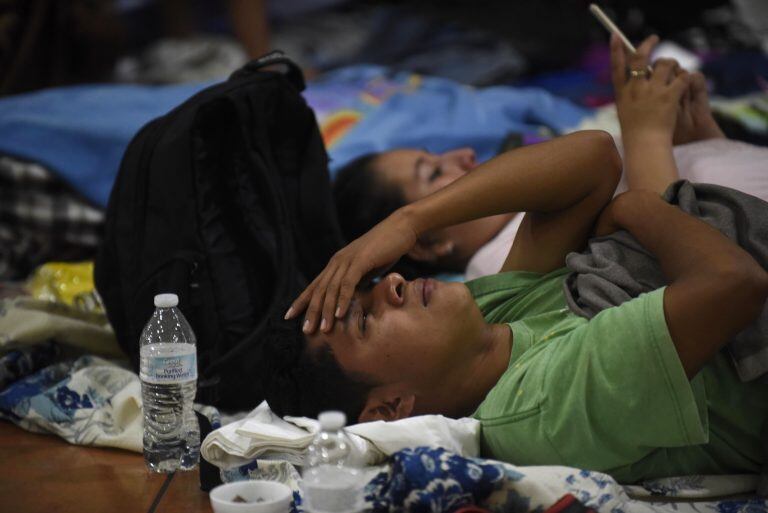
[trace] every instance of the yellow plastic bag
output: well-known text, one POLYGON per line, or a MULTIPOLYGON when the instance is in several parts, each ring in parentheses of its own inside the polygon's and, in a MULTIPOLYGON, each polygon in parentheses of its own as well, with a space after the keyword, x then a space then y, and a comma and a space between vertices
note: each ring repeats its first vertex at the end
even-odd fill
POLYGON ((36 269, 28 279, 25 285, 26 289, 34 299, 46 300, 61 303, 81 309, 90 311, 101 308, 96 297, 93 275, 93 261, 75 263, 53 262, 47 263, 36 269))
POLYGON ((23 284, 26 294, 0 300, 0 348, 0 354, 18 348, 42 343, 52 339, 62 344, 66 354, 95 354, 111 358, 124 358, 94 286, 92 261, 76 263, 51 262, 38 267, 23 284))

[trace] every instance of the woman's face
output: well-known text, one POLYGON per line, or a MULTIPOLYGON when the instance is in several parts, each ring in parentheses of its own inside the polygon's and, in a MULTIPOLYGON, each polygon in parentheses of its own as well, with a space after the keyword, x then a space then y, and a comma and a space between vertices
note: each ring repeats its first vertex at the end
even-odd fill
POLYGON ((390 273, 369 290, 357 291, 345 318, 336 321, 332 330, 327 333, 317 332, 307 337, 311 351, 327 345, 345 372, 364 375, 379 383, 406 383, 415 387, 428 387, 439 382, 450 372, 462 369, 474 340, 478 340, 484 324, 482 316, 466 286, 461 283, 451 283, 421 279, 407 282, 400 274, 390 273))
POLYGON ((446 186, 471 171, 475 166, 475 152, 470 148, 463 148, 439 154, 433 154, 423 150, 411 149, 399 149, 382 153, 375 159, 375 168, 378 175, 397 187, 402 193, 407 203, 412 203, 446 186))
MULTIPOLYGON (((407 203, 415 202, 443 188, 470 172, 476 165, 474 151, 470 148, 463 148, 440 154, 432 154, 423 150, 401 149, 384 152, 375 159, 373 168, 378 178, 398 188, 407 203)), ((446 255, 427 256, 416 259, 429 260, 452 270, 462 271, 471 257, 509 222, 509 214, 478 219, 425 234, 423 242, 441 244, 450 242, 453 248, 452 252, 446 255)))

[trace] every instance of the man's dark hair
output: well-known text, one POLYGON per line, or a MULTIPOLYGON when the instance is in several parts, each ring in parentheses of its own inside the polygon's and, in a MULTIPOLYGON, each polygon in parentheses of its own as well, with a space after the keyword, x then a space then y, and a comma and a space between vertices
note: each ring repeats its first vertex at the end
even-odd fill
POLYGON ((368 394, 374 383, 360 376, 351 376, 342 369, 327 346, 311 352, 301 328, 301 318, 285 321, 279 312, 268 320, 262 342, 263 343, 266 373, 263 377, 265 398, 273 412, 280 416, 301 416, 316 418, 321 412, 329 410, 339 410, 345 413, 350 424, 356 422, 365 405, 368 394))
MULTIPOLYGON (((379 154, 371 153, 357 158, 340 169, 336 174, 333 185, 333 195, 340 227, 347 242, 351 242, 365 233, 398 209, 406 205, 406 200, 397 187, 378 177, 376 173, 376 160, 379 154)), ((391 270, 400 273, 407 279, 413 279, 421 276, 437 274, 446 270, 429 263, 416 261, 405 255, 391 270)))

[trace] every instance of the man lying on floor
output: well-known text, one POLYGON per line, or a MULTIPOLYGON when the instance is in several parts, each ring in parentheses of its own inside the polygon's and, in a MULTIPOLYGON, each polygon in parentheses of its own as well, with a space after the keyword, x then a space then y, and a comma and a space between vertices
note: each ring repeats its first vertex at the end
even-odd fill
MULTIPOLYGON (((419 414, 471 415, 480 420, 483 455, 521 465, 565 465, 608 472, 622 482, 673 475, 759 472, 764 460, 759 434, 768 414, 768 384, 741 383, 721 348, 760 314, 768 296, 768 274, 750 255, 714 229, 663 201, 655 191, 637 189, 611 200, 622 165, 609 134, 587 130, 499 156, 441 190, 399 210, 339 252, 289 309, 284 320, 273 320, 266 342, 274 371, 267 379, 267 400, 276 414, 313 416, 325 409, 341 409, 358 421, 391 420, 419 414), (390 273, 371 288, 356 287, 364 278, 408 253, 423 232, 486 216, 522 211, 527 213, 500 273, 463 284, 421 280, 409 281, 390 273), (567 310, 563 292, 565 254, 583 249, 588 237, 626 229, 658 259, 669 285, 585 319, 567 310)), ((649 79, 635 72, 623 92, 623 122, 632 123, 632 137, 624 137, 628 152, 645 152, 647 173, 675 174, 672 141, 678 102, 690 77, 667 66, 657 66, 649 79)))

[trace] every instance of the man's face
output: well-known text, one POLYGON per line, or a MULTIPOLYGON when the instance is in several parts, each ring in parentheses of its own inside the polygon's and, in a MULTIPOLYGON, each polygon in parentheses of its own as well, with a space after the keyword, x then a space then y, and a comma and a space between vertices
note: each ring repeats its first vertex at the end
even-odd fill
POLYGON ((474 151, 470 148, 462 148, 440 154, 433 154, 423 150, 401 149, 384 152, 377 157, 375 164, 377 172, 387 181, 401 190, 407 203, 412 203, 446 186, 471 171, 476 165, 474 151))
POLYGON ((469 349, 484 325, 482 316, 466 286, 460 283, 449 283, 423 279, 408 281, 392 272, 369 290, 357 291, 345 318, 337 320, 329 333, 316 332, 308 337, 309 349, 314 350, 327 344, 341 367, 348 373, 361 374, 380 384, 402 383, 421 390, 439 384, 445 373, 460 371, 469 349))

